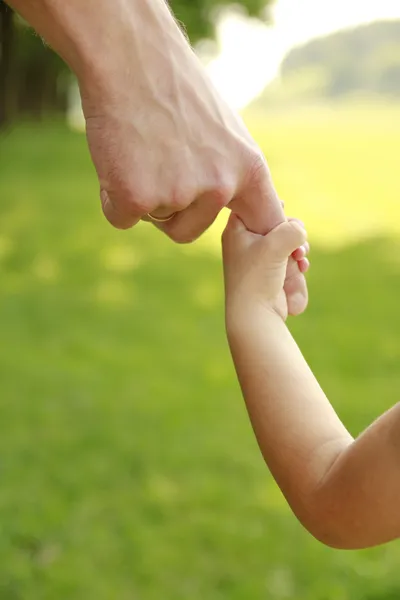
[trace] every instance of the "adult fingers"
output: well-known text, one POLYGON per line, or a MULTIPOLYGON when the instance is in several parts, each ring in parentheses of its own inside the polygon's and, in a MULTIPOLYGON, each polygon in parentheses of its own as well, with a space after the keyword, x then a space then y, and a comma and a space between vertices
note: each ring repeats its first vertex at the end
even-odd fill
POLYGON ((258 234, 264 235, 286 220, 283 209, 283 204, 279 199, 273 184, 271 176, 267 165, 263 157, 259 155, 253 168, 250 172, 243 188, 236 196, 230 204, 230 208, 236 213, 244 223, 248 230, 258 234))
POLYGON ((143 213, 138 209, 134 209, 133 206, 128 208, 126 207, 121 207, 113 200, 111 195, 105 190, 101 190, 100 196, 103 213, 106 218, 109 222, 112 225, 116 228, 124 230, 133 227, 140 219, 143 213))
POLYGON ((196 239, 210 227, 217 217, 222 208, 228 203, 228 197, 224 194, 217 194, 209 192, 201 195, 185 209, 177 212, 170 221, 162 223, 153 223, 173 240, 178 243, 189 243, 196 239))

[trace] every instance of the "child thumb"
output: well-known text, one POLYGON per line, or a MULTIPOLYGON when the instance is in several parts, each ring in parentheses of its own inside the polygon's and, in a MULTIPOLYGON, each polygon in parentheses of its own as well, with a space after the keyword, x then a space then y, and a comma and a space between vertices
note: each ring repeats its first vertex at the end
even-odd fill
POLYGON ((236 240, 236 243, 241 237, 241 235, 247 232, 246 228, 244 224, 238 216, 232 211, 229 218, 228 222, 222 236, 223 242, 226 244, 232 242, 236 240))
POLYGON ((280 224, 265 237, 268 255, 273 256, 277 260, 286 260, 294 251, 305 243, 307 239, 307 234, 304 228, 296 221, 287 221, 287 222, 280 224))

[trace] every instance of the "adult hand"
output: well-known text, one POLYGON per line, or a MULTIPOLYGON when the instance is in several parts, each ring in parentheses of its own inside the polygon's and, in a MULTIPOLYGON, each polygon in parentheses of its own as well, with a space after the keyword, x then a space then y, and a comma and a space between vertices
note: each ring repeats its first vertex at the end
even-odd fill
MULTIPOLYGON (((160 218, 176 213, 172 220, 156 225, 176 242, 190 242, 202 234, 213 222, 222 208, 229 205, 240 217, 248 229, 257 233, 265 233, 284 220, 283 210, 274 189, 267 165, 262 154, 240 118, 220 97, 176 22, 164 0, 68 0, 9 0, 69 64, 76 74, 79 82, 90 151, 99 178, 101 200, 104 214, 111 224, 122 229, 132 227, 149 213, 160 218)), ((288 286, 298 288, 300 296, 290 311, 294 313, 302 312, 307 304, 307 294, 304 279, 293 261, 288 272, 288 286)))
POLYGON ((99 75, 81 78, 80 82, 90 150, 99 176, 103 210, 111 224, 119 228, 129 228, 149 213, 162 217, 177 213, 171 221, 157 226, 176 242, 191 242, 209 227, 223 207, 229 204, 242 218, 251 229, 267 231, 283 219, 283 213, 274 190, 264 158, 240 118, 219 96, 200 62, 174 20, 164 0, 143 0, 128 31, 122 48, 107 52, 99 75))
MULTIPOLYGON (((120 58, 120 69, 111 64, 106 87, 97 97, 83 81, 82 92, 89 145, 99 175, 103 210, 108 220, 118 228, 130 228, 149 213, 162 219, 176 213, 171 220, 155 225, 176 242, 190 242, 200 236, 213 222, 222 208, 228 206, 238 214, 248 229, 257 233, 267 233, 285 218, 264 157, 239 116, 220 97, 171 15, 163 0, 148 0, 137 15, 140 22, 127 40, 128 50, 120 58)), ((295 315, 304 311, 308 302, 307 286, 296 261, 290 259, 285 284, 290 314, 295 315)))

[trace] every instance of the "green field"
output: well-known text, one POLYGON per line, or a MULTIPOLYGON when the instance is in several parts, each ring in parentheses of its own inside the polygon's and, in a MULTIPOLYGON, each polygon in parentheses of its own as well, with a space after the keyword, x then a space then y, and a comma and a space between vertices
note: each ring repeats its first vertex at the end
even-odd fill
MULTIPOLYGON (((83 137, 56 125, 19 127, 0 139, 0 600, 398 600, 400 596, 400 543, 364 552, 342 552, 325 548, 304 531, 289 511, 258 452, 237 385, 224 336, 221 267, 216 241, 221 222, 200 242, 189 247, 175 246, 146 224, 126 233, 112 230, 101 217, 95 179, 83 137)), ((309 311, 290 325, 313 368, 338 411, 354 434, 397 400, 400 389, 399 244, 392 236, 399 227, 399 171, 400 109, 346 110, 249 116, 249 125, 267 154, 279 190, 290 212, 305 219, 313 245, 309 311)))

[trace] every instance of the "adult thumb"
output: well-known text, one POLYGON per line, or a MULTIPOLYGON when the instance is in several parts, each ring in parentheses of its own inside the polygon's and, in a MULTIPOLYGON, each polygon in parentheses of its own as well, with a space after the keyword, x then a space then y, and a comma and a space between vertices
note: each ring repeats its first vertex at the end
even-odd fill
POLYGON ((248 230, 257 234, 264 235, 271 231, 279 224, 285 221, 285 217, 282 204, 275 189, 269 169, 264 159, 260 159, 257 169, 253 169, 251 178, 246 182, 246 186, 239 192, 230 204, 231 209, 236 213, 244 223, 248 230))
POLYGON ((279 225, 265 237, 266 245, 266 251, 278 261, 286 260, 294 251, 305 243, 307 239, 307 234, 304 228, 296 221, 288 221, 279 225))

